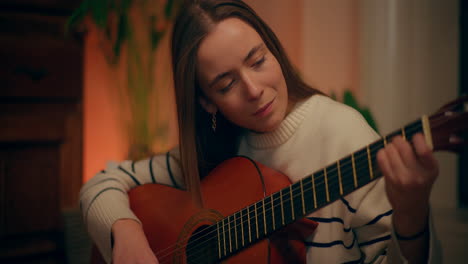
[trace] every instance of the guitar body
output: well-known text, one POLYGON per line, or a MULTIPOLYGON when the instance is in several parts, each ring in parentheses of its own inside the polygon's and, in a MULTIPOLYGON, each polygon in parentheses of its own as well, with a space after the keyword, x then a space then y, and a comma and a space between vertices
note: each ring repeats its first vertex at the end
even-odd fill
MULTIPOLYGON (((197 256, 192 259, 186 257, 185 250, 187 243, 195 231, 201 227, 214 224, 226 216, 230 215, 247 206, 262 199, 266 196, 291 184, 288 178, 280 173, 267 167, 243 157, 237 157, 224 162, 203 179, 201 184, 202 196, 205 208, 199 208, 193 203, 189 192, 158 184, 147 184, 132 189, 129 194, 131 208, 141 221, 151 247, 155 253, 160 263, 211 263, 202 256, 197 256)), ((224 260, 223 263, 271 263, 275 264, 288 263, 305 263, 305 245, 297 239, 297 234, 288 234, 289 230, 285 230, 277 243, 270 243, 270 240, 265 239, 224 260)), ((311 234, 316 227, 316 223, 309 220, 300 220, 306 221, 302 228, 291 228, 292 232, 304 232, 300 236, 304 238, 311 234)), ((229 250, 236 247, 235 242, 224 241, 223 249, 229 250)), ((100 263, 99 257, 95 249, 92 263, 100 263)), ((203 238, 196 240, 194 244, 203 243, 203 238)))

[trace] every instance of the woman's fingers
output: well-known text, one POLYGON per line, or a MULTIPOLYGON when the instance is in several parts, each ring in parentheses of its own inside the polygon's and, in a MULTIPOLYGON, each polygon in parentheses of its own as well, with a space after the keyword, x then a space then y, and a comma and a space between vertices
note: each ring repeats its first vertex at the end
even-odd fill
MULTIPOLYGON (((407 150, 401 149, 403 144, 400 142, 397 144, 391 141, 383 150, 386 156, 388 163, 387 168, 388 166, 387 172, 389 177, 392 182, 398 186, 405 186, 411 180, 409 177, 408 167, 407 163, 410 161, 405 161, 401 153, 407 150)), ((406 153, 405 155, 410 155, 406 153)), ((385 176, 385 171, 384 174, 385 176)))
POLYGON ((431 174, 437 174, 438 170, 437 162, 431 150, 427 144, 423 135, 419 133, 412 138, 413 147, 408 142, 399 136, 395 137, 385 148, 379 151, 377 158, 383 174, 393 178, 397 176, 401 182, 405 182, 409 175, 421 176, 421 174, 427 174, 422 171, 431 171, 431 174))
POLYGON ((412 141, 413 141, 414 148, 420 163, 425 169, 430 170, 434 170, 438 173, 438 169, 437 162, 432 152, 432 151, 427 144, 423 135, 419 133, 414 136, 412 141))
POLYGON ((378 151, 377 156, 377 161, 380 169, 382 173, 388 177, 392 177, 393 175, 393 173, 390 164, 388 155, 384 148, 378 151))
POLYGON ((409 167, 413 166, 416 160, 417 159, 413 150, 409 142, 404 139, 400 136, 396 136, 392 141, 392 144, 398 152, 403 164, 407 167, 409 167))

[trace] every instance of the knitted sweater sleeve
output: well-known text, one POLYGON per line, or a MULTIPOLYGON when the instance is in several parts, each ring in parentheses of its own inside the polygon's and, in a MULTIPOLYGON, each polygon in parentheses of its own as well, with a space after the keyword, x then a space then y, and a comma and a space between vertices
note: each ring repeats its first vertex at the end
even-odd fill
POLYGON ((107 263, 111 262, 112 255, 111 234, 111 228, 113 223, 119 219, 133 219, 139 222, 138 218, 134 214, 129 207, 129 200, 126 192, 133 188, 148 183, 155 183, 162 184, 179 188, 184 188, 184 184, 178 157, 179 157, 177 148, 166 153, 154 156, 148 159, 135 162, 131 161, 125 161, 118 165, 117 167, 99 172, 94 177, 84 184, 80 192, 80 206, 83 218, 87 228, 88 232, 107 263))
MULTIPOLYGON (((350 195, 345 197, 350 207, 355 211, 351 213, 350 226, 353 230, 356 242, 361 252, 361 260, 365 263, 407 263, 401 253, 393 229, 391 219, 392 209, 386 195, 385 182, 382 178, 363 187, 350 195)), ((335 122, 331 126, 334 131, 347 131, 334 139, 336 145, 336 149, 341 149, 345 152, 350 153, 359 149, 380 138, 376 132, 372 129, 358 112, 353 109, 346 108, 337 109, 338 113, 334 113, 340 116, 339 123, 335 122)), ((440 263, 441 249, 435 234, 431 218, 429 219, 430 229, 430 240, 429 259, 428 263, 440 263)), ((343 215, 343 218, 349 218, 343 215)))

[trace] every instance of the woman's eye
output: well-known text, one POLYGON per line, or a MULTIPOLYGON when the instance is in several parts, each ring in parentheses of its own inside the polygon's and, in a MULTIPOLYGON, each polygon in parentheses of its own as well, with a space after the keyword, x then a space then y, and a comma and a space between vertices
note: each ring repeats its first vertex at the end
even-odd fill
POLYGON ((262 65, 265 61, 265 56, 262 56, 260 59, 255 62, 252 66, 254 67, 258 67, 262 65))
POLYGON ((219 91, 224 94, 225 93, 233 86, 234 82, 234 80, 231 80, 231 81, 228 85, 221 89, 219 91))

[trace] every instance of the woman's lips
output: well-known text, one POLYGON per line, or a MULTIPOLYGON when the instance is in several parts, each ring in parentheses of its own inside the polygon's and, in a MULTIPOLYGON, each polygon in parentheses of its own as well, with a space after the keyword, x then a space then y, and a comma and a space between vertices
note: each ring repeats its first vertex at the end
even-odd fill
POLYGON ((274 103, 275 97, 274 99, 258 110, 252 115, 257 116, 263 116, 269 113, 270 112, 272 107, 271 108, 273 101, 274 103))

